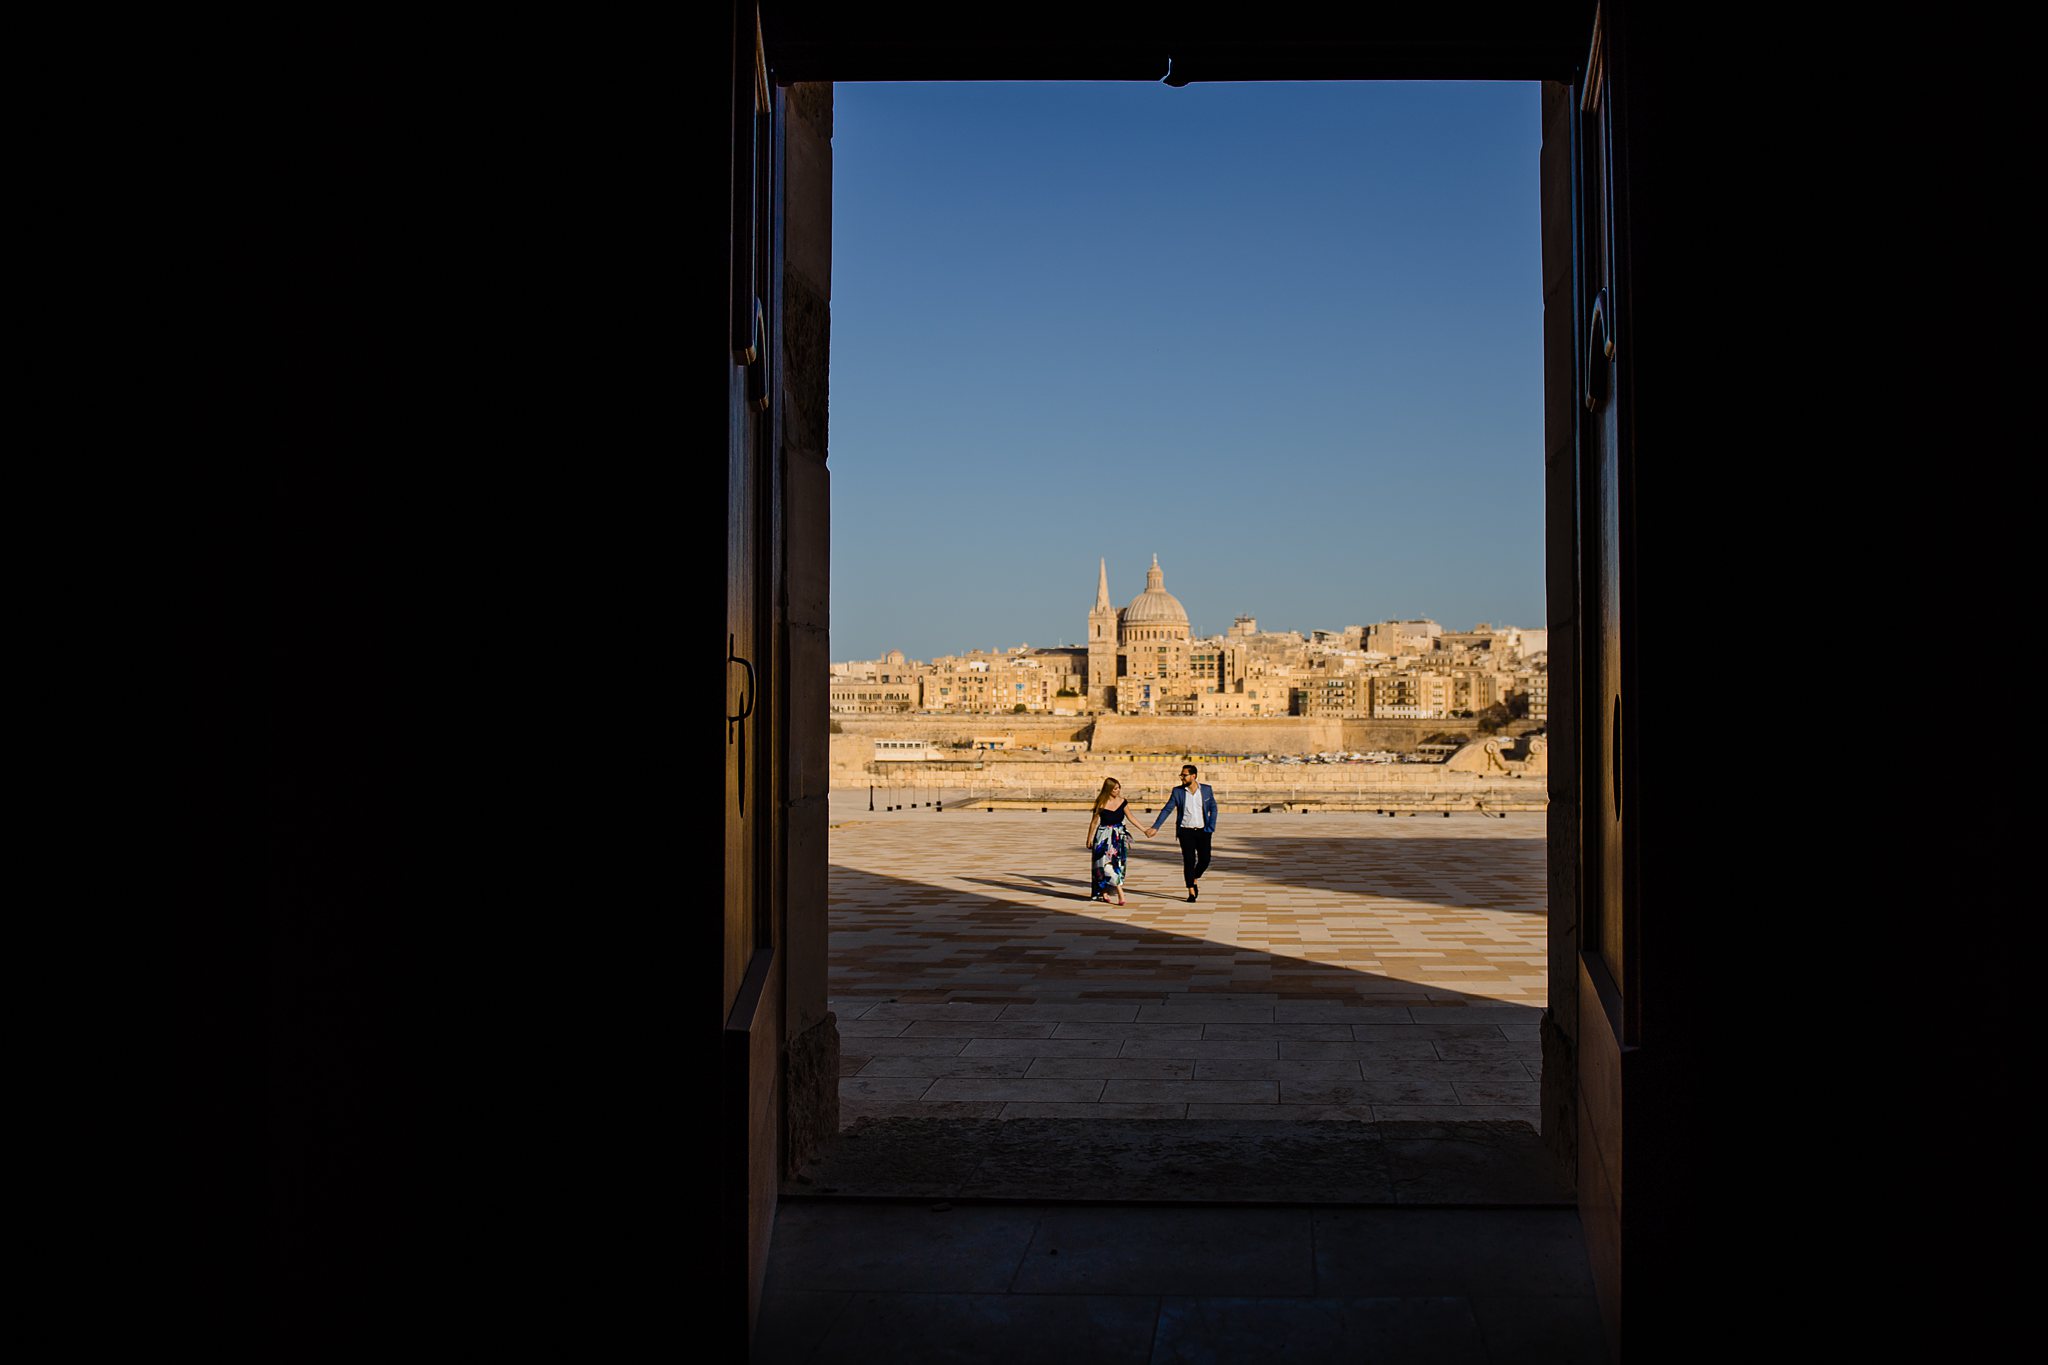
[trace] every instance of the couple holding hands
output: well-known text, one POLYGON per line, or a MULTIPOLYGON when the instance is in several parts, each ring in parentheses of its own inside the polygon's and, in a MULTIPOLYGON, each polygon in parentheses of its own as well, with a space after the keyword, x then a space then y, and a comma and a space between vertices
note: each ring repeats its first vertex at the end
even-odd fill
MULTIPOLYGON (((1181 780, 1149 829, 1142 831, 1148 839, 1168 820, 1173 818, 1182 853, 1188 902, 1198 901, 1198 880, 1211 864, 1211 842, 1217 820, 1217 805, 1210 785, 1198 783, 1198 769, 1191 763, 1180 768, 1181 780)), ((1091 808, 1088 843, 1093 855, 1091 900, 1106 902, 1113 893, 1115 905, 1125 905, 1122 893, 1130 836, 1127 818, 1129 807, 1115 778, 1106 779, 1091 808)))

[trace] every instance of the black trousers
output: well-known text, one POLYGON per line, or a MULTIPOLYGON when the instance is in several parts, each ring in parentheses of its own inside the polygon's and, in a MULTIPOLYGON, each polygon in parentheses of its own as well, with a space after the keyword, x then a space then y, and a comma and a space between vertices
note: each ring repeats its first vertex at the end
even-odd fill
POLYGON ((1207 831, 1176 828, 1183 859, 1186 884, 1193 885, 1210 866, 1212 835, 1207 831))

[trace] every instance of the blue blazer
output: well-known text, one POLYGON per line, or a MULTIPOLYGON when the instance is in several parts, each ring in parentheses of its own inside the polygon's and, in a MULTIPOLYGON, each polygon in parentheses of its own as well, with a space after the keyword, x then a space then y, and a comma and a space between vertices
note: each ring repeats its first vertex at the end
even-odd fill
MULTIPOLYGON (((1171 816, 1179 828, 1179 816, 1185 805, 1186 787, 1177 785, 1168 801, 1151 827, 1156 832, 1171 816)), ((1204 832, 1214 834, 1217 822, 1217 807, 1211 787, 1207 784, 1198 784, 1203 814, 1205 819, 1204 832)))

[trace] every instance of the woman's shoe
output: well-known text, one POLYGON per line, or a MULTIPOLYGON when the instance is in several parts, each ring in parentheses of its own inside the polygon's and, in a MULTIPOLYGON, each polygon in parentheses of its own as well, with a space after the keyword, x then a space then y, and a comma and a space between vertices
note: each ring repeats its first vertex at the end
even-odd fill
POLYGON ((1195 890, 1191 887, 1186 898, 1187 902, 1192 903, 1196 901, 1197 897, 1195 890))
POLYGON ((1189 899, 1192 901, 1199 899, 1199 890, 1197 885, 1191 885, 1189 889, 1190 893, 1189 899))

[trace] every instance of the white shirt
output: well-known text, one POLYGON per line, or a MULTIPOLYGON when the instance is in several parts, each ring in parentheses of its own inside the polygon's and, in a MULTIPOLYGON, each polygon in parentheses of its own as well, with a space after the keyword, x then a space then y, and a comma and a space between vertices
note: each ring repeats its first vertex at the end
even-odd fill
POLYGON ((1181 828, 1199 830, 1205 828, 1206 822, 1199 784, 1192 790, 1183 789, 1183 808, 1180 824, 1181 828))

